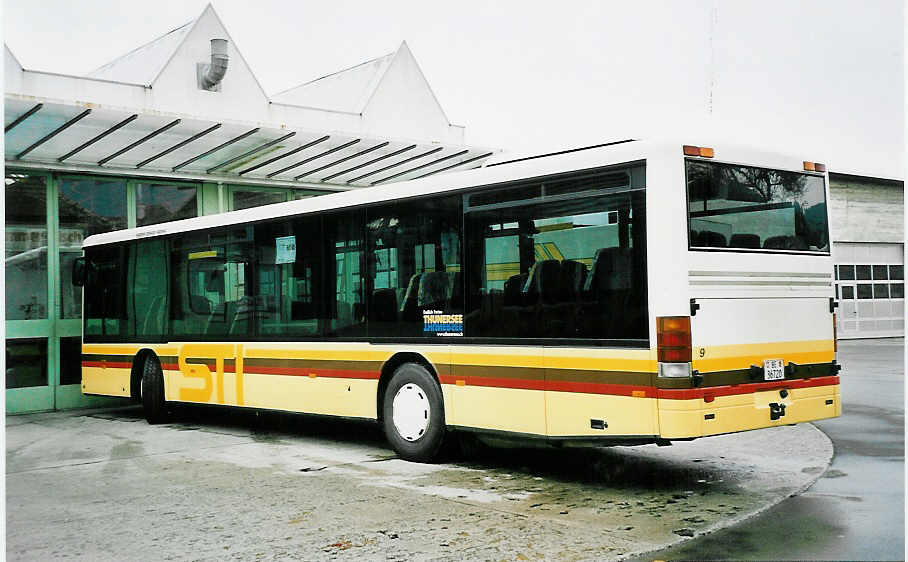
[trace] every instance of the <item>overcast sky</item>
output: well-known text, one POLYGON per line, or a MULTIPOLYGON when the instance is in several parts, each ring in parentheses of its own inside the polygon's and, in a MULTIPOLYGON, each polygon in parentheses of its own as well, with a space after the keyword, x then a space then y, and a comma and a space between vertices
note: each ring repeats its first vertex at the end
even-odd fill
MULTIPOLYGON (((668 137, 721 147, 722 141, 776 148, 804 159, 825 162, 835 171, 904 179, 904 18, 902 1, 728 1, 690 0, 665 2, 545 1, 452 2, 348 0, 214 0, 213 5, 267 93, 271 94, 395 50, 406 39, 450 121, 465 126, 467 144, 529 152, 594 144, 614 139, 668 137)), ((4 39, 25 68, 81 75, 200 15, 207 2, 194 0, 118 1, 109 0, 4 0, 4 39)))

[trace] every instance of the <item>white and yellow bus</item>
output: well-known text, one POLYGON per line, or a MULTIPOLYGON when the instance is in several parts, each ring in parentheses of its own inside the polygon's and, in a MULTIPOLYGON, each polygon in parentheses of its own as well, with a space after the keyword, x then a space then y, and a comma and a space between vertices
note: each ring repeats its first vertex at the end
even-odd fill
POLYGON ((833 271, 827 214, 828 182, 824 165, 751 150, 632 141, 493 164, 479 169, 88 237, 73 281, 84 286, 82 389, 87 394, 131 397, 142 402, 149 423, 166 420, 171 403, 213 404, 377 420, 402 458, 431 461, 450 432, 465 431, 566 443, 639 444, 668 442, 835 417, 841 413, 834 327, 833 271))

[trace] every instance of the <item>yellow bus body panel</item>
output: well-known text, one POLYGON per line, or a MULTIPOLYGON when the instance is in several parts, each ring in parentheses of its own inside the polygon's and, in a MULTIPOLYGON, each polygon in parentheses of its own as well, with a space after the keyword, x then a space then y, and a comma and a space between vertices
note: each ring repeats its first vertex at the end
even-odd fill
POLYGON ((660 436, 665 439, 697 437, 787 425, 839 416, 841 412, 839 384, 818 387, 790 389, 787 398, 781 398, 778 389, 730 396, 718 396, 709 404, 702 399, 679 400, 669 399, 658 399, 660 436), (786 405, 785 415, 777 420, 770 420, 770 406, 772 402, 786 405), (833 400, 832 404, 827 405, 826 400, 833 400))
POLYGON ((83 394, 103 395, 111 396, 126 397, 130 397, 130 386, 131 368, 82 367, 82 390, 83 394))

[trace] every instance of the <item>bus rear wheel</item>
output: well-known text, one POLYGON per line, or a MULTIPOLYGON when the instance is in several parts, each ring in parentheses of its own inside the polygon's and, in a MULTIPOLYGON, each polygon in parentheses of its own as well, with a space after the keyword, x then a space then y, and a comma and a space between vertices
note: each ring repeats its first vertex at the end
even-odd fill
POLYGON ((144 361, 140 388, 141 392, 141 400, 145 417, 148 423, 153 424, 163 423, 169 420, 169 411, 164 396, 164 385, 162 369, 159 360, 153 355, 149 355, 144 361))
POLYGON ((419 462, 431 462, 436 458, 443 444, 446 432, 442 394, 438 383, 424 366, 413 363, 405 363, 396 369, 383 396, 383 426, 386 437, 394 450, 404 459, 419 462))

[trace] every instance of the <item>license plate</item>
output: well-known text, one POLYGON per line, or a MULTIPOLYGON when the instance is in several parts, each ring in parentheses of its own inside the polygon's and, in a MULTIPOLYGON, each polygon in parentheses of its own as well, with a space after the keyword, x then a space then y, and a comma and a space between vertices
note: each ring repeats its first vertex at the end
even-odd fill
POLYGON ((784 365, 783 360, 779 359, 768 359, 763 361, 764 367, 764 380, 768 381, 777 380, 781 380, 785 378, 784 365))

